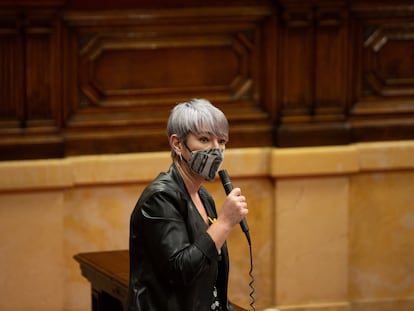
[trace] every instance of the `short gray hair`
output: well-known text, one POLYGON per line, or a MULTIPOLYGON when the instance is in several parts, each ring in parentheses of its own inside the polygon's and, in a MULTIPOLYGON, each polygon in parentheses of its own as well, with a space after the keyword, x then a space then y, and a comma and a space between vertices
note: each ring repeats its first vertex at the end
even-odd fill
MULTIPOLYGON (((169 138, 171 135, 176 134, 181 141, 185 142, 186 138, 189 133, 197 134, 204 133, 208 133, 216 137, 228 140, 228 121, 224 113, 205 99, 193 99, 189 101, 177 104, 172 110, 167 125, 167 134, 169 138)), ((172 157, 175 158, 175 153, 172 149, 172 157)))

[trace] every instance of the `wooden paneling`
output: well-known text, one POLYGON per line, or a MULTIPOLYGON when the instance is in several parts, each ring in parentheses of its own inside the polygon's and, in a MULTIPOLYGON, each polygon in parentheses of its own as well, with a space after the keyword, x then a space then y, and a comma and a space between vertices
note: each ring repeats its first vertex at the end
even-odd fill
POLYGON ((362 6, 355 6, 354 11, 355 17, 353 23, 354 56, 356 63, 354 70, 355 83, 353 87, 353 100, 350 112, 350 120, 353 130, 354 139, 360 141, 368 141, 377 136, 387 140, 412 138, 414 131, 414 30, 413 22, 414 18, 414 11, 412 7, 407 7, 384 5, 380 10, 372 11, 362 6))
POLYGON ((280 113, 280 124, 277 129, 277 145, 284 147, 311 145, 318 145, 341 144, 349 142, 347 127, 344 123, 344 109, 346 98, 346 55, 347 13, 340 5, 318 6, 314 3, 308 2, 301 4, 292 1, 285 1, 281 23, 282 34, 281 54, 282 71, 280 113))
POLYGON ((0 36, 0 77, 1 81, 0 85, 1 103, 0 107, 1 119, 1 128, 8 128, 12 130, 18 128, 23 120, 23 108, 25 100, 24 87, 24 67, 22 61, 24 57, 23 50, 23 39, 18 25, 20 21, 15 15, 8 14, 2 16, 0 36))
POLYGON ((123 11, 98 11, 93 13, 94 18, 90 19, 90 12, 67 12, 64 16, 65 25, 71 45, 68 54, 79 69, 71 75, 73 81, 68 81, 68 85, 78 85, 78 91, 67 104, 71 109, 67 119, 65 131, 67 154, 102 152, 111 145, 111 152, 166 150, 165 124, 170 110, 175 103, 195 97, 207 98, 224 110, 232 124, 231 142, 240 146, 247 142, 265 146, 272 144, 272 124, 267 112, 261 107, 257 89, 265 63, 260 57, 263 53, 262 33, 272 12, 266 7, 232 7, 193 9, 171 9, 123 11), (252 139, 254 135, 261 139, 252 139))
POLYGON ((52 12, 43 10, 23 13, 15 10, 0 13, 0 39, 2 43, 0 49, 2 73, 0 77, 1 102, 0 129, 0 150, 2 159, 58 157, 63 157, 63 141, 61 137, 61 108, 59 98, 61 87, 59 83, 59 55, 60 50, 59 41, 58 20, 52 12))
POLYGON ((0 159, 59 157, 81 154, 115 153, 168 150, 165 126, 170 109, 178 102, 195 97, 207 98, 224 111, 229 118, 231 129, 229 147, 277 146, 282 147, 345 144, 355 142, 414 138, 414 11, 407 1, 400 0, 390 5, 387 1, 349 0, 332 0, 228 1, 224 4, 215 1, 183 0, 100 1, 52 0, 38 1, 21 0, 0 3, 0 159))

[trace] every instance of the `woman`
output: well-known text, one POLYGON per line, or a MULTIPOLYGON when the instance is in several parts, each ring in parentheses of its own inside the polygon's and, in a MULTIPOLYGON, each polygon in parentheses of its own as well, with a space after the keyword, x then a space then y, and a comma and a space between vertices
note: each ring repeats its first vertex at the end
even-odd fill
POLYGON ((225 241, 233 227, 237 225, 248 213, 246 201, 239 188, 234 188, 227 197, 218 216, 212 197, 202 185, 204 180, 213 181, 223 158, 223 154, 228 138, 228 121, 222 112, 205 99, 195 99, 178 105, 172 110, 167 126, 167 131, 173 163, 167 172, 160 174, 144 191, 139 199, 131 216, 130 229, 130 275, 127 311, 198 311, 219 310, 223 311, 234 310, 228 300, 227 293, 229 264, 228 253, 225 241))

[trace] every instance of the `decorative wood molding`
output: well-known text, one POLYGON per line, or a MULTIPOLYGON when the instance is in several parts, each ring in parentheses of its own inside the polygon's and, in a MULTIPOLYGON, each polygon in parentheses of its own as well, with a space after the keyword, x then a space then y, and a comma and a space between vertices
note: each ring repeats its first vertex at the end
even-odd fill
POLYGON ((174 104, 195 97, 208 98, 226 113, 232 126, 231 143, 243 144, 246 138, 254 135, 250 129, 253 125, 264 139, 254 140, 259 146, 272 144, 272 124, 269 115, 257 100, 257 88, 261 83, 260 78, 263 73, 264 63, 260 56, 264 54, 261 34, 264 26, 272 13, 269 8, 234 7, 193 9, 145 10, 106 12, 93 12, 93 19, 85 18, 85 12, 69 12, 63 15, 72 49, 67 52, 79 70, 70 76, 74 80, 67 85, 78 85, 79 93, 71 98, 73 103, 67 102, 69 112, 65 132, 68 153, 86 151, 90 141, 102 138, 114 146, 119 145, 119 151, 129 144, 128 151, 150 151, 167 149, 164 131, 169 112, 174 104), (114 137, 109 142, 108 135, 114 137))
POLYGON ((359 0, 281 0, 277 1, 229 0, 224 4, 194 0, 130 0, 110 1, 48 0, 40 1, 18 0, 0 3, 0 63, 2 70, 0 77, 0 159, 59 157, 81 154, 117 153, 166 150, 165 126, 170 109, 177 103, 195 97, 206 97, 225 112, 229 119, 231 132, 229 147, 285 147, 346 144, 363 141, 414 139, 414 58, 410 52, 414 50, 414 6, 402 0, 396 2, 359 0))

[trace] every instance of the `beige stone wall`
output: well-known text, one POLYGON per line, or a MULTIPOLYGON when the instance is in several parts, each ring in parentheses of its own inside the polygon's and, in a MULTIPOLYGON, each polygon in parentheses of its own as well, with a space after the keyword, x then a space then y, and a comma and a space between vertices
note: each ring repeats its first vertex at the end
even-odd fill
MULTIPOLYGON (((281 310, 346 311, 403 311, 414 310, 414 141, 373 143, 328 147, 281 149, 230 149, 226 151, 224 167, 230 172, 234 186, 240 186, 247 197, 250 209, 248 217, 253 246, 256 308, 277 307, 281 310)), ((9 311, 21 310, 42 311, 55 310, 90 311, 90 284, 81 276, 78 264, 72 259, 75 253, 115 249, 126 249, 128 245, 129 215, 145 185, 160 171, 168 168, 170 161, 168 153, 135 154, 76 157, 56 160, 0 162, 0 310, 9 311)), ((249 309, 249 250, 243 234, 238 228, 232 232, 228 242, 231 259, 230 294, 233 300, 249 309)), ((216 199, 218 208, 224 199, 224 192, 219 181, 206 185, 216 199)))

